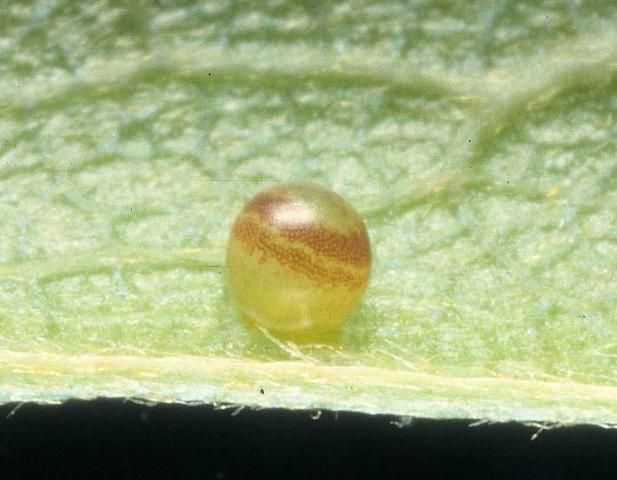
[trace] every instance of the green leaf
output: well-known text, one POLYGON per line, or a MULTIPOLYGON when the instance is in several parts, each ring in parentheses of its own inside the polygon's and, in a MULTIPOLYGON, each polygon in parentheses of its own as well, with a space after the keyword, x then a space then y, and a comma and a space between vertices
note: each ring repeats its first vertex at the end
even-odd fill
POLYGON ((617 12, 612 1, 568 2, 498 1, 456 2, 292 2, 80 2, 5 2, 0 24, 0 401, 56 401, 114 395, 155 401, 229 403, 247 406, 350 410, 426 417, 617 424, 617 141, 617 12), (245 324, 224 292, 224 248, 232 220, 249 197, 274 182, 301 179, 317 181, 345 196, 365 217, 373 244, 375 262, 371 284, 360 307, 347 321, 340 343, 295 345, 245 324))

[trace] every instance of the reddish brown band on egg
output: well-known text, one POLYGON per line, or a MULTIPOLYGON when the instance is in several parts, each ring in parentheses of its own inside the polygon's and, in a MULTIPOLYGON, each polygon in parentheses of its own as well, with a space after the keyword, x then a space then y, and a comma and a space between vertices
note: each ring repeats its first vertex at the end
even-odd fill
POLYGON ((274 216, 277 210, 294 200, 278 192, 265 192, 258 195, 247 205, 234 224, 232 235, 243 244, 251 256, 257 252, 261 254, 260 263, 270 259, 324 287, 330 285, 356 289, 367 283, 367 269, 370 268, 371 256, 369 241, 365 226, 359 218, 352 231, 340 231, 320 223, 313 222, 277 223, 274 216))
MULTIPOLYGON (((371 257, 368 236, 364 227, 359 231, 342 233, 329 229, 322 225, 310 222, 298 225, 280 224, 276 225, 276 232, 282 238, 291 242, 305 245, 315 253, 342 263, 359 267, 365 267, 371 263, 371 257)), ((273 212, 282 206, 289 203, 289 198, 269 192, 265 192, 256 196, 246 207, 244 213, 255 213, 259 219, 261 224, 272 225, 273 212)))

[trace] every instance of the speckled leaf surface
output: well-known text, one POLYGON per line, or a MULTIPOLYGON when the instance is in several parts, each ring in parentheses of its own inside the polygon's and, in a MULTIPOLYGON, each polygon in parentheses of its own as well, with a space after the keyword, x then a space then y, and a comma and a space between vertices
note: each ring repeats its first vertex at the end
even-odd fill
POLYGON ((343 2, 80 2, 76 1, 0 2, 0 401, 57 401, 108 396, 167 401, 346 410, 424 417, 617 424, 617 123, 617 8, 612 1, 343 2), (243 324, 224 288, 224 248, 233 217, 253 194, 274 182, 300 179, 318 181, 345 196, 365 217, 374 248, 374 272, 365 299, 346 324, 340 343, 295 345, 243 324))

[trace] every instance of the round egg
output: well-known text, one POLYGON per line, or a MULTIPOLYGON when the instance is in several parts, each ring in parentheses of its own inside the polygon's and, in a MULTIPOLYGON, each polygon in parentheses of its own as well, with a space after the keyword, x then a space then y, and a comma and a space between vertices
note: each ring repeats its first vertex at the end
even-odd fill
POLYGON ((363 221, 356 211, 339 195, 319 185, 311 183, 286 183, 276 185, 258 194, 247 203, 234 222, 228 242, 226 260, 226 278, 229 292, 240 308, 251 321, 275 333, 288 334, 312 334, 333 330, 340 326, 359 302, 368 284, 371 267, 370 241, 363 221))

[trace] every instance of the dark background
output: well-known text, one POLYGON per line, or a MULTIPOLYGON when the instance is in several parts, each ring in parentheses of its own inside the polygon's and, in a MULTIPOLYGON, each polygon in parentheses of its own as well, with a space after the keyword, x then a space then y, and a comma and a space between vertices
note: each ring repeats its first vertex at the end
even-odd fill
POLYGON ((271 478, 388 478, 404 476, 408 478, 479 478, 560 479, 617 478, 617 431, 588 426, 566 427, 543 431, 532 441, 538 428, 513 423, 470 426, 471 421, 417 419, 402 428, 391 424, 398 419, 392 416, 374 416, 356 413, 323 411, 318 419, 315 411, 217 409, 211 406, 162 405, 148 406, 118 399, 102 399, 93 401, 69 401, 61 405, 9 404, 0 407, 0 478, 150 478, 154 477, 219 479, 254 478, 265 473, 271 478))

